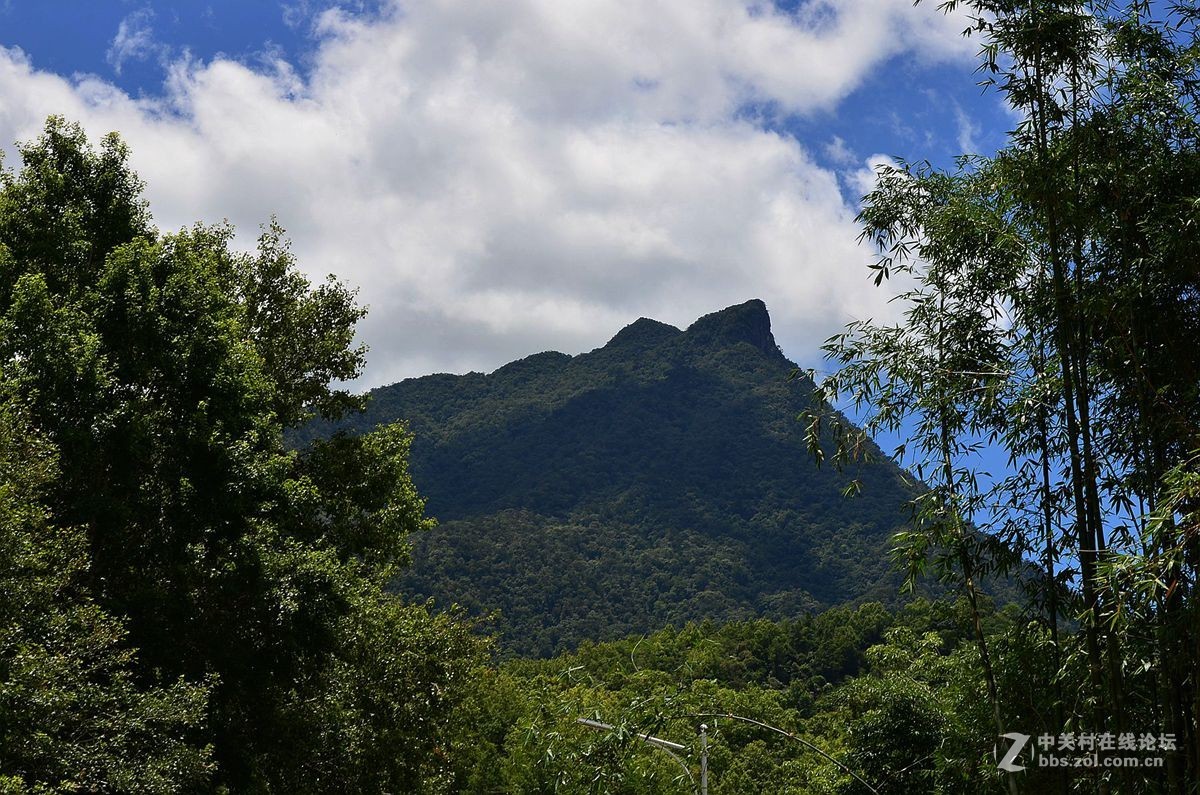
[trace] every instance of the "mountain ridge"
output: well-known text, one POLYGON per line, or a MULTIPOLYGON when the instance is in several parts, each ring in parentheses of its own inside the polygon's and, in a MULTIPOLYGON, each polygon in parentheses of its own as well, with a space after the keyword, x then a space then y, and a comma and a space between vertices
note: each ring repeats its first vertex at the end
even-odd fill
POLYGON ((512 652, 545 656, 587 639, 604 639, 701 618, 786 617, 836 604, 872 599, 894 601, 898 579, 887 559, 888 538, 904 524, 910 491, 899 469, 887 459, 846 472, 816 467, 807 453, 797 415, 811 403, 811 380, 791 377, 796 368, 776 345, 766 304, 756 298, 704 316, 683 330, 644 317, 629 324, 598 349, 572 356, 547 350, 480 374, 422 376, 371 391, 367 411, 336 425, 318 424, 306 430, 309 437, 341 430, 360 433, 384 421, 406 420, 413 434, 412 475, 440 527, 413 540, 413 564, 398 585, 413 595, 485 614, 499 608, 498 630, 512 652), (864 480, 864 495, 847 501, 840 491, 853 478, 864 480))

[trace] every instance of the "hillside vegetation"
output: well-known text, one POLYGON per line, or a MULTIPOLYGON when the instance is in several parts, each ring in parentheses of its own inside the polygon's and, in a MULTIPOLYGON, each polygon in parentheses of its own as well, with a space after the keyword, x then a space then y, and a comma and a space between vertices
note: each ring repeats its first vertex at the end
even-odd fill
POLYGON ((413 564, 400 580, 402 589, 445 605, 457 602, 482 615, 498 609, 497 625, 508 649, 527 654, 548 655, 588 639, 611 638, 692 620, 790 616, 860 599, 893 601, 899 581, 888 560, 889 538, 905 524, 911 492, 898 468, 883 458, 843 472, 814 464, 796 416, 811 406, 811 381, 788 378, 797 370, 775 344, 764 302, 754 300, 702 317, 685 331, 648 319, 637 320, 596 351, 576 356, 541 352, 486 374, 436 375, 413 379, 370 392, 367 410, 338 424, 309 427, 300 439, 323 436, 335 430, 361 432, 402 419, 414 435, 411 473, 439 527, 414 539, 413 564), (861 495, 847 498, 842 492, 854 478, 862 482, 861 495))
MULTIPOLYGON (((806 793, 813 795, 861 795, 865 793, 972 793, 995 791, 1003 776, 989 757, 993 746, 986 700, 979 698, 971 613, 965 602, 916 600, 891 612, 878 603, 832 608, 820 614, 787 621, 703 622, 605 643, 584 643, 576 651, 546 660, 513 660, 481 676, 464 712, 469 718, 450 753, 463 765, 454 774, 466 791, 481 793, 599 793, 629 795, 678 795, 695 792, 701 752, 700 725, 707 726, 707 766, 710 791, 727 795, 806 793), (638 738, 648 734, 685 746, 679 762, 638 738), (613 726, 608 732, 582 726, 580 717, 613 726)), ((1036 635, 1027 632, 1016 608, 1010 605, 998 613, 985 606, 984 626, 993 643, 998 671, 1015 695, 1005 707, 1006 718, 1033 731, 1054 731, 1052 715, 1039 714, 1035 705, 1047 692, 1029 685, 1039 673, 1036 635)), ((1059 772, 1032 769, 1022 777, 1026 792, 1053 792, 1059 772)))

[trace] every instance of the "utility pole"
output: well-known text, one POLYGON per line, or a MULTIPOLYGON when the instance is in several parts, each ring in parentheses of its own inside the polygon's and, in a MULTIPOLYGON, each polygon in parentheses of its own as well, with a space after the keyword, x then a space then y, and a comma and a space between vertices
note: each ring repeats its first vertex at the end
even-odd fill
MULTIPOLYGON (((636 734, 639 740, 663 751, 673 758, 681 767, 694 789, 696 783, 686 763, 681 755, 687 751, 687 746, 643 733, 636 734)), ((599 721, 583 718, 577 718, 576 723, 589 728, 600 731, 613 731, 616 727, 599 721)), ((701 763, 702 776, 701 795, 707 795, 706 773, 707 757, 707 747, 705 739, 701 763)), ((702 738, 704 728, 702 726, 702 738)))
POLYGON ((708 795, 707 764, 708 745, 707 732, 708 728, 706 724, 701 724, 700 729, 701 750, 700 761, 700 795, 708 795))
MULTIPOLYGON (((798 742, 833 763, 861 784, 874 795, 879 795, 879 790, 864 780, 850 768, 815 745, 796 735, 780 728, 755 719, 729 713, 717 713, 690 713, 682 717, 701 718, 706 717, 736 720, 763 728, 798 742)), ((701 728, 702 736, 702 754, 702 772, 706 767, 706 760, 707 740, 705 732, 708 726, 702 724, 701 728)))

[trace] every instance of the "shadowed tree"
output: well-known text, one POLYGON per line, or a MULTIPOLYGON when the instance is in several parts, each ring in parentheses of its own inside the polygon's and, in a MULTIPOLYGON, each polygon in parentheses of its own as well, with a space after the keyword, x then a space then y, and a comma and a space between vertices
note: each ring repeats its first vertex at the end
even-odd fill
POLYGON ((336 439, 299 453, 283 445, 283 430, 316 414, 335 417, 361 402, 333 384, 358 376, 365 350, 353 344, 355 322, 363 315, 351 292, 332 279, 314 287, 298 271, 281 229, 268 225, 252 253, 233 252, 229 226, 199 226, 164 235, 153 228, 122 142, 113 134, 95 152, 79 127, 52 117, 40 139, 21 147, 22 168, 4 174, 0 200, 1 366, 6 387, 40 437, 59 452, 59 469, 44 485, 44 503, 55 521, 82 533, 88 564, 80 574, 100 607, 125 620, 137 682, 152 689, 179 681, 210 685, 206 719, 196 741, 213 747, 217 782, 238 791, 418 791, 435 763, 431 755, 478 647, 464 625, 401 604, 384 589, 405 557, 405 536, 430 526, 407 472, 408 435, 396 425, 356 439, 336 439))

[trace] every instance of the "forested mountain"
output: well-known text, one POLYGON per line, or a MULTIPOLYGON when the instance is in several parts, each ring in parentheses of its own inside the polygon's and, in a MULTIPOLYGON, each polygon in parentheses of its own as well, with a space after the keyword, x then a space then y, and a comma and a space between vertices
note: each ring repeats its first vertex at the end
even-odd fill
MULTIPOLYGON (((618 333, 604 347, 575 357, 546 351, 485 374, 430 375, 372 391, 367 410, 338 426, 355 432, 404 419, 413 433, 413 479, 440 526, 415 538, 412 567, 401 579, 404 590, 483 613, 499 609, 498 627, 510 651, 545 655, 587 639, 611 638, 702 618, 784 617, 855 599, 894 600, 898 578, 888 561, 889 536, 906 522, 909 491, 898 468, 883 459, 846 472, 813 464, 796 417, 810 403, 812 384, 807 378, 788 379, 797 367, 776 347, 765 303, 756 299, 701 318, 684 331, 643 317, 618 333), (864 484, 858 497, 844 497, 842 491, 855 478, 864 484)), ((330 433, 326 425, 306 428, 301 438, 330 433)))

